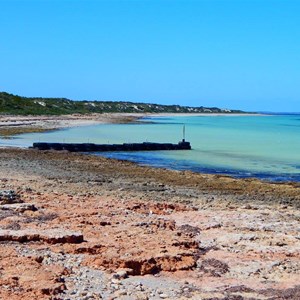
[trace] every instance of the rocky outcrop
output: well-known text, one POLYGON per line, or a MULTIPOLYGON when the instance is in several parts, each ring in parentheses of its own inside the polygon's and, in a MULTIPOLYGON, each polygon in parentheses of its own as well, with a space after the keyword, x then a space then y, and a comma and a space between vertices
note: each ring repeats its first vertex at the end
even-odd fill
POLYGON ((3 210, 13 211, 18 212, 22 212, 20 213, 27 211, 36 211, 37 209, 34 204, 26 203, 15 203, 11 204, 5 204, 0 206, 0 209, 3 210))
POLYGON ((97 268, 102 267, 107 268, 105 269, 115 270, 120 268, 125 269, 131 269, 130 275, 137 275, 156 274, 162 271, 173 272, 184 270, 191 270, 196 267, 198 257, 197 255, 187 251, 188 252, 179 252, 172 254, 168 254, 155 256, 148 258, 138 257, 129 259, 119 258, 115 257, 109 260, 104 255, 92 257, 86 259, 86 264, 96 266, 97 268))
POLYGON ((21 203, 20 197, 15 191, 11 190, 1 190, 0 193, 0 205, 7 204, 17 203, 21 203))
POLYGON ((40 231, 27 229, 29 230, 0 230, 0 241, 10 241, 22 243, 33 242, 44 242, 49 244, 66 243, 70 243, 75 244, 83 242, 83 236, 81 233, 65 231, 61 229, 52 229, 40 231))
POLYGON ((75 154, 38 152, 12 149, 0 151, 0 168, 5 177, 0 175, 0 190, 15 190, 25 203, 34 203, 38 211, 26 210, 20 213, 21 205, 9 204, 0 205, 0 216, 0 299, 60 299, 64 300, 91 299, 238 299, 299 299, 300 241, 299 230, 300 214, 296 207, 299 200, 299 188, 290 184, 273 184, 194 174, 190 172, 177 172, 139 167, 131 163, 75 154), (287 206, 285 199, 293 199, 294 206, 287 206), (268 193, 273 204, 263 201, 268 193), (221 183, 225 192, 219 193, 221 183), (277 203, 283 199, 282 205, 277 203))
POLYGON ((0 281, 0 299, 6 300, 7 299, 15 300, 20 299, 39 299, 43 300, 50 299, 60 299, 59 293, 60 295, 66 288, 62 278, 67 272, 66 267, 55 265, 45 265, 40 263, 33 257, 22 257, 13 249, 12 245, 1 245, 0 256, 0 268, 1 272, 0 281))
POLYGON ((181 270, 189 270, 193 269, 196 265, 197 260, 197 256, 190 253, 182 253, 177 255, 171 256, 173 255, 165 255, 158 257, 153 257, 149 259, 143 260, 129 260, 120 262, 120 268, 128 268, 133 270, 132 275, 138 275, 155 274, 164 271, 173 272, 181 270))

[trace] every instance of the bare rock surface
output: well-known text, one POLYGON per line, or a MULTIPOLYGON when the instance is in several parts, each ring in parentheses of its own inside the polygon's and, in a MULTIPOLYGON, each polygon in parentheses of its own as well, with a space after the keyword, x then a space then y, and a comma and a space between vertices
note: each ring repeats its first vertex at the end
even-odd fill
POLYGON ((31 211, 36 211, 37 209, 34 204, 28 203, 15 203, 11 204, 5 204, 0 206, 0 209, 3 210, 9 210, 18 212, 31 211))
POLYGON ((0 190, 0 205, 7 204, 18 203, 23 202, 20 200, 20 196, 13 190, 0 190))
POLYGON ((21 243, 30 242, 43 242, 51 244, 62 243, 83 243, 83 236, 81 233, 66 231, 62 229, 52 229, 39 231, 34 229, 26 229, 24 230, 0 230, 0 242, 5 241, 12 241, 21 243))
POLYGON ((255 180, 238 180, 225 177, 170 171, 137 166, 132 163, 76 154, 7 149, 0 152, 0 191, 14 191, 19 197, 0 206, 0 299, 161 299, 300 299, 300 234, 299 187, 297 183, 281 184, 265 183, 255 180), (29 208, 34 207, 39 209, 21 209, 22 205, 29 208), (23 204, 13 204, 14 201, 23 201, 23 204))

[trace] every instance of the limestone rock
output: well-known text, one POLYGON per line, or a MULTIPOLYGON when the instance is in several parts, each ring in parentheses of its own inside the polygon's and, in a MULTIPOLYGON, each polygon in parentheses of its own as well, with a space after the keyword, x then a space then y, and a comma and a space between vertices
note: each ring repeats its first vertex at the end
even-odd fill
POLYGON ((0 205, 4 204, 21 203, 20 197, 15 191, 11 190, 1 190, 0 193, 0 205))
POLYGON ((5 210, 15 211, 17 212, 32 211, 36 211, 37 209, 34 204, 26 203, 15 203, 11 204, 5 204, 0 206, 0 209, 5 210))
POLYGON ((70 232, 60 229, 51 229, 49 230, 38 231, 36 230, 0 230, 0 241, 13 241, 22 243, 29 242, 38 242, 42 241, 50 244, 65 243, 79 243, 83 242, 83 234, 75 232, 70 232))

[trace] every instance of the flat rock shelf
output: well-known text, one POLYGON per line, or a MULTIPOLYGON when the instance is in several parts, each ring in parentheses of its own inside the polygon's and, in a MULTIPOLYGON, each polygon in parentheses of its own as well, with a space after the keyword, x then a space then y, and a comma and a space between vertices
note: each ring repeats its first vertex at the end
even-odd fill
POLYGON ((82 143, 53 143, 39 142, 33 143, 32 148, 40 150, 66 150, 72 152, 102 152, 121 151, 119 152, 126 151, 148 151, 171 150, 191 150, 190 142, 183 140, 177 143, 179 144, 165 143, 155 143, 151 142, 135 143, 111 144, 104 144, 82 143))

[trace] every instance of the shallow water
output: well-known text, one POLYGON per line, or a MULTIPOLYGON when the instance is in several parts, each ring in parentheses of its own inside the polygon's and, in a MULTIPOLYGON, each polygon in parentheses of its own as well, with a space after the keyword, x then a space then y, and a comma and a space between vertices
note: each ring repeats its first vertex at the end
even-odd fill
POLYGON ((174 151, 107 153, 101 154, 107 157, 126 159, 144 164, 181 170, 186 169, 201 172, 227 174, 239 177, 255 177, 277 181, 300 181, 300 115, 281 115, 279 116, 191 116, 159 117, 144 119, 145 123, 141 124, 110 124, 72 128, 53 132, 32 134, 25 134, 12 140, 0 140, 0 145, 6 145, 31 146, 33 141, 58 142, 120 143, 127 142, 142 142, 147 141, 176 143, 182 139, 183 123, 186 128, 186 140, 190 141, 193 149, 192 151, 174 151))

